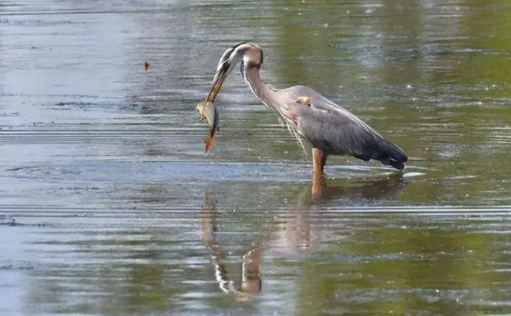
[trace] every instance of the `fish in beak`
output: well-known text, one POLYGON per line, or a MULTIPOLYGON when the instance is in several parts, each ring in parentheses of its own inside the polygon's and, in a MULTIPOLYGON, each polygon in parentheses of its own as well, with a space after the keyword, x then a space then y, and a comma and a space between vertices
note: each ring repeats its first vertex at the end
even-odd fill
POLYGON ((206 154, 210 150, 215 132, 219 130, 219 116, 215 106, 214 101, 227 77, 232 71, 234 67, 240 59, 240 52, 236 49, 246 42, 243 42, 225 51, 218 64, 216 73, 211 85, 210 91, 205 99, 197 105, 197 110, 201 116, 201 121, 207 120, 210 128, 208 136, 205 141, 206 145, 206 154))
POLYGON ((216 131, 219 131, 219 115, 215 105, 212 101, 206 103, 202 102, 198 103, 196 108, 199 113, 201 121, 207 121, 209 126, 209 132, 207 137, 205 141, 205 152, 208 153, 212 145, 214 136, 216 131))
POLYGON ((212 145, 214 136, 217 130, 219 132, 219 115, 215 105, 214 101, 216 97, 220 91, 224 82, 228 75, 229 63, 225 62, 220 64, 216 73, 209 92, 207 97, 205 98, 203 102, 199 103, 196 108, 199 113, 201 117, 201 121, 207 121, 210 128, 208 135, 205 141, 205 152, 208 153, 212 145))

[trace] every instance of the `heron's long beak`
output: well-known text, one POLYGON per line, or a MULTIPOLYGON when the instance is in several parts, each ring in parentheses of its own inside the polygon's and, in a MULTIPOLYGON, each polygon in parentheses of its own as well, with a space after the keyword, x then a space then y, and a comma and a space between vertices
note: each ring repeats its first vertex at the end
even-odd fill
POLYGON ((213 102, 221 89, 224 82, 227 76, 227 74, 228 64, 226 64, 220 68, 217 72, 214 79, 210 90, 207 97, 204 102, 207 104, 207 102, 213 102))

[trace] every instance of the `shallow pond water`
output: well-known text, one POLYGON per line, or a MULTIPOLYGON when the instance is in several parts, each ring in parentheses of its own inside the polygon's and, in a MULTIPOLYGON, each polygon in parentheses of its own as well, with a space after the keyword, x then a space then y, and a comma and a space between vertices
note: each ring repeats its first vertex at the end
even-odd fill
POLYGON ((352 1, 178 1, 98 1, 0 1, 0 314, 5 315, 370 315, 502 315, 511 313, 511 171, 509 159, 511 141, 511 46, 510 35, 511 4, 504 0, 352 1), (259 43, 265 52, 262 79, 279 88, 295 85, 308 85, 348 109, 406 151, 410 158, 404 174, 397 174, 375 162, 364 162, 346 157, 331 157, 325 170, 329 179, 320 199, 311 199, 311 159, 279 124, 277 118, 252 95, 237 71, 233 72, 216 101, 222 120, 211 153, 204 154, 205 124, 199 122, 195 106, 207 92, 219 58, 226 48, 246 39, 259 43), (144 61, 151 62, 151 68, 144 72, 144 61))

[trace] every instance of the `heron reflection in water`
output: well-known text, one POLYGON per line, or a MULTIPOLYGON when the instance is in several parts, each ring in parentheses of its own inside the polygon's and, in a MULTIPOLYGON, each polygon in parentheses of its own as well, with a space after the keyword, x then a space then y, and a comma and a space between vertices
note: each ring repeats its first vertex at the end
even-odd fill
POLYGON ((215 273, 215 279, 220 289, 227 294, 234 294, 236 300, 241 301, 249 300, 260 292, 262 288, 262 282, 259 269, 262 251, 261 245, 257 242, 252 243, 248 250, 243 256, 241 266, 241 273, 237 279, 231 278, 225 262, 225 257, 222 253, 222 248, 216 237, 217 228, 216 217, 216 203, 212 197, 206 191, 203 201, 201 216, 201 224, 200 228, 201 234, 201 238, 210 252, 215 273))
POLYGON ((253 93, 267 106, 276 112, 303 149, 305 148, 303 144, 304 140, 312 145, 313 175, 313 184, 312 191, 315 195, 319 187, 324 180, 324 169, 328 155, 350 155, 364 161, 372 159, 380 161, 384 165, 389 165, 398 170, 403 170, 408 157, 400 148, 384 138, 360 119, 345 109, 326 98, 311 88, 303 86, 296 86, 281 90, 272 88, 262 81, 260 75, 260 69, 263 62, 263 51, 258 45, 248 42, 242 42, 226 50, 220 59, 210 91, 205 102, 213 102, 220 90, 226 78, 238 63, 241 63, 240 70, 245 81, 253 93))
MULTIPOLYGON (((211 262, 214 268, 214 277, 221 291, 227 294, 233 295, 236 300, 241 301, 250 300, 259 294, 263 288, 262 276, 260 272, 263 255, 270 253, 277 255, 309 254, 318 251, 323 247, 328 246, 330 242, 338 242, 340 234, 338 230, 324 229, 331 225, 331 217, 322 218, 321 212, 310 212, 315 205, 339 199, 345 202, 358 204, 369 199, 394 199, 402 190, 406 184, 401 174, 395 174, 388 177, 378 179, 357 185, 333 185, 323 190, 319 199, 312 199, 310 187, 299 193, 296 199, 296 203, 288 208, 283 222, 264 224, 259 230, 259 237, 244 248, 241 263, 233 262, 229 263, 225 251, 217 237, 222 218, 216 208, 216 201, 212 192, 205 192, 202 207, 200 225, 201 238, 211 255, 211 262)), ((346 231, 350 232, 353 228, 347 227, 346 231)), ((234 236, 232 233, 225 236, 234 236)))

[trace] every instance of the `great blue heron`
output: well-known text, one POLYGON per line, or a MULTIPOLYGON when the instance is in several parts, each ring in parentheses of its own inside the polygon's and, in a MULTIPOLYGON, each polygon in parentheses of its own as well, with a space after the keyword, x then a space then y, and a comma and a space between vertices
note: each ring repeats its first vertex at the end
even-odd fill
POLYGON ((384 165, 389 165, 399 170, 403 170, 408 157, 400 148, 385 139, 364 122, 345 109, 329 100, 311 88, 303 86, 296 86, 281 90, 273 89, 262 81, 259 73, 263 60, 263 51, 258 45, 248 42, 242 42, 226 50, 220 59, 210 91, 205 102, 214 101, 226 78, 232 71, 237 63, 241 62, 240 71, 245 81, 251 90, 264 104, 278 113, 281 119, 303 148, 303 140, 307 141, 312 145, 313 169, 313 192, 317 188, 324 178, 324 166, 329 155, 350 155, 365 161, 372 159, 378 160, 384 165))

